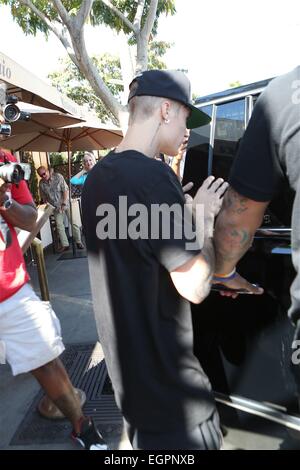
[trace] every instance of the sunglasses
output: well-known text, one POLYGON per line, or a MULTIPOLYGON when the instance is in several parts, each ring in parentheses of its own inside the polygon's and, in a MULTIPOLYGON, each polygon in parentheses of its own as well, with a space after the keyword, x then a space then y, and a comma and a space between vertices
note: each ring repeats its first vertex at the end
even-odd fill
POLYGON ((46 176, 46 172, 42 173, 41 172, 40 177, 44 178, 42 177, 46 176))

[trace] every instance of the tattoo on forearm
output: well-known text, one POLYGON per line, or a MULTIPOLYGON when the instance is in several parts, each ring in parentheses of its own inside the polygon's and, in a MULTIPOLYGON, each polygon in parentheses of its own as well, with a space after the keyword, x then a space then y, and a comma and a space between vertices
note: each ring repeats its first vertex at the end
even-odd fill
POLYGON ((222 233, 222 242, 216 244, 216 251, 219 257, 225 261, 235 260, 236 258, 240 258, 250 246, 252 238, 251 234, 245 229, 230 229, 227 231, 222 233))
POLYGON ((248 210, 247 203, 248 199, 240 195, 231 188, 229 188, 224 197, 224 205, 226 208, 230 208, 230 210, 234 213, 240 214, 248 210))
POLYGON ((250 237, 249 233, 245 230, 241 229, 242 230, 233 229, 230 234, 232 238, 233 241, 236 242, 237 247, 239 246, 242 248, 249 244, 248 243, 250 237))

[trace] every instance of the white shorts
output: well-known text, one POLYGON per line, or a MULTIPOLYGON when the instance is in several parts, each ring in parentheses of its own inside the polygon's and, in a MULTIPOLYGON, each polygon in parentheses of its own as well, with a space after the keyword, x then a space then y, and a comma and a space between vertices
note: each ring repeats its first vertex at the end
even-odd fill
POLYGON ((0 303, 0 364, 5 364, 7 361, 11 366, 13 375, 28 372, 48 363, 59 356, 65 348, 62 341, 60 323, 51 307, 50 303, 42 301, 38 298, 29 284, 25 284, 18 292, 8 299, 0 303))

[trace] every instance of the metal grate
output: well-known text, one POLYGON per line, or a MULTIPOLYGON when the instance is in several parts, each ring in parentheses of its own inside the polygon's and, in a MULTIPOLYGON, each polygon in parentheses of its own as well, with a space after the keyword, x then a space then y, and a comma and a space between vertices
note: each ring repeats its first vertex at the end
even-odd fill
MULTIPOLYGON (((83 390, 86 394, 87 399, 83 409, 85 415, 92 416, 104 436, 109 433, 118 429, 122 426, 122 416, 115 403, 113 391, 107 372, 101 349, 99 343, 92 344, 78 344, 68 345, 61 358, 64 364, 74 386, 83 390)), ((25 445, 55 443, 63 443, 70 439, 71 425, 68 420, 51 420, 41 417, 37 411, 37 405, 43 396, 43 391, 40 391, 34 399, 28 411, 11 440, 10 445, 25 445)))

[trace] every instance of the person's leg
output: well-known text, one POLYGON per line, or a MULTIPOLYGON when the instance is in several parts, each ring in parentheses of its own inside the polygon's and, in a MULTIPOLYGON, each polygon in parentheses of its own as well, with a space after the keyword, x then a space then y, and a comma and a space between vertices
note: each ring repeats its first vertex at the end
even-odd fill
POLYGON ((101 450, 108 448, 91 418, 83 416, 79 401, 65 369, 58 356, 64 351, 64 347, 61 336, 60 324, 49 302, 42 302, 36 295, 30 285, 26 284, 17 293, 7 300, 1 303, 0 314, 0 340, 3 347, 3 359, 9 363, 12 369, 13 375, 27 372, 31 372, 38 381, 49 397, 59 409, 71 422, 74 429, 72 437, 86 449, 101 450))
MULTIPOLYGON (((81 233, 79 228, 77 224, 73 222, 73 231, 74 239, 77 244, 82 244, 81 239, 81 233)), ((70 225, 71 222, 70 213, 70 210, 68 209, 65 211, 70 225)))
POLYGON ((91 418, 84 416, 78 399, 65 369, 60 359, 57 358, 52 361, 36 369, 31 371, 32 375, 36 378, 47 395, 71 423, 73 426, 72 438, 83 446, 87 450, 107 450, 107 446, 96 426, 91 418))
POLYGON ((78 244, 82 244, 81 237, 81 233, 79 227, 74 222, 73 225, 73 229, 75 241, 78 244))
POLYGON ((65 227, 63 221, 63 213, 59 213, 58 211, 55 211, 54 214, 55 219, 58 232, 60 240, 62 247, 67 247, 69 246, 69 242, 66 235, 65 231, 65 227))
POLYGON ((81 423, 83 415, 78 399, 65 369, 61 361, 58 358, 36 369, 31 371, 32 374, 37 380, 48 396, 64 415, 64 416, 70 420, 76 433, 80 433, 81 423))
POLYGON ((36 369, 31 371, 32 375, 36 378, 47 395, 71 423, 73 427, 72 438, 79 443, 87 450, 107 450, 108 447, 93 421, 90 417, 84 416, 78 399, 65 369, 60 359, 56 359, 36 369))

